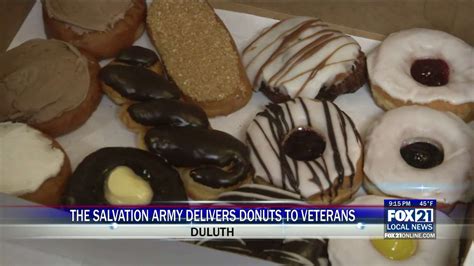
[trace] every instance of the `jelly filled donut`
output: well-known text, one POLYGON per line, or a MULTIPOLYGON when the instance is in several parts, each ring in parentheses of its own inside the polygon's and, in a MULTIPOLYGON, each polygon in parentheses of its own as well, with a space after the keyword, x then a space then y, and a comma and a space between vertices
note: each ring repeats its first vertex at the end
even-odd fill
POLYGON ((469 202, 472 198, 473 191, 474 131, 460 119, 451 113, 443 112, 421 106, 407 106, 388 111, 376 121, 367 136, 366 142, 364 172, 366 176, 364 187, 370 192, 374 194, 407 198, 423 198, 436 199, 439 203, 451 205, 457 202, 469 202))
POLYGON ((256 116, 247 131, 247 140, 251 148, 251 159, 256 171, 256 181, 269 183, 278 187, 301 194, 308 201, 318 203, 338 203, 347 199, 358 190, 361 184, 363 175, 362 170, 363 159, 362 144, 356 128, 351 119, 333 103, 325 101, 314 100, 303 98, 297 98, 280 104, 269 104, 265 110, 256 116))
POLYGON ((0 193, 4 193, 17 196, 27 200, 46 205, 58 205, 64 190, 67 179, 71 173, 71 167, 68 157, 58 142, 49 136, 23 123, 2 122, 0 126, 0 193))
POLYGON ((253 169, 250 162, 248 148, 240 141, 225 132, 196 127, 165 127, 153 128, 147 131, 144 137, 144 143, 147 149, 152 152, 163 158, 172 165, 180 168, 183 181, 189 196, 195 199, 215 199, 221 192, 233 189, 241 185, 250 181, 253 174, 253 169))
POLYGON ((390 34, 379 47, 369 54, 367 61, 367 65, 372 93, 377 104, 387 110, 406 105, 423 105, 443 111, 450 111, 467 121, 474 119, 474 59, 474 48, 463 41, 447 33, 435 30, 415 28, 390 34))
POLYGON ((122 110, 119 116, 124 124, 129 128, 134 131, 141 133, 147 128, 167 125, 173 127, 198 127, 209 128, 210 126, 206 113, 202 108, 194 104, 172 99, 160 99, 145 102, 141 102, 123 106, 122 110))
POLYGON ((162 159, 146 151, 134 148, 116 147, 103 148, 87 156, 78 166, 68 181, 64 197, 64 203, 67 205, 144 205, 158 203, 162 201, 187 201, 187 197, 181 180, 178 173, 170 166, 165 163, 162 159))
MULTIPOLYGON (((454 222, 446 215, 436 210, 436 231, 438 239, 330 239, 328 245, 329 260, 332 266, 373 265, 428 265, 433 266, 458 265, 458 255, 460 242, 459 238, 461 233, 460 227, 454 226, 454 222)), ((357 198, 350 204, 357 205, 376 205, 383 206, 385 197, 380 197, 371 195, 357 198)))
POLYGON ((333 29, 318 19, 307 17, 296 17, 281 21, 266 30, 244 49, 242 59, 250 80, 255 90, 259 89, 273 102, 282 102, 290 98, 301 97, 314 98, 328 100, 334 100, 339 94, 354 92, 366 83, 365 56, 359 45, 353 38, 333 29))

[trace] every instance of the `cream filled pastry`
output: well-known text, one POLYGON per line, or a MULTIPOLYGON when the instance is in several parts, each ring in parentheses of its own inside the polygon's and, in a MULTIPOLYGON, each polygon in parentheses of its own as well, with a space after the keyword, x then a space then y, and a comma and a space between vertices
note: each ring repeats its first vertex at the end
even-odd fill
POLYGON ((0 98, 0 121, 15 121, 24 122, 52 136, 62 135, 75 129, 83 124, 91 115, 100 101, 101 95, 97 75, 99 67, 96 61, 83 54, 73 46, 63 41, 53 40, 33 39, 0 55, 0 98))
POLYGON ((469 202, 473 196, 474 170, 473 166, 474 156, 474 133, 467 124, 451 113, 443 112, 420 106, 407 106, 388 111, 376 121, 367 136, 366 142, 364 172, 367 177, 363 184, 371 193, 407 198, 424 198, 435 199, 444 204, 453 204, 457 202, 469 202))
POLYGON ((57 117, 63 113, 77 107, 87 96, 90 80, 87 60, 75 47, 62 41, 35 39, 26 42, 19 46, 8 51, 0 56, 0 91, 4 97, 0 97, 0 121, 12 120, 30 123, 41 123, 57 117))
POLYGON ((362 144, 356 128, 351 119, 333 103, 325 101, 314 100, 303 98, 297 98, 280 104, 271 104, 262 112, 256 116, 247 131, 247 140, 251 149, 251 160, 256 172, 257 182, 265 182, 287 190, 301 194, 307 200, 313 202, 336 203, 341 202, 348 198, 360 187, 362 179, 362 144))
MULTIPOLYGON (((372 265, 429 265, 433 266, 458 265, 458 256, 461 232, 460 227, 453 226, 454 222, 446 215, 441 212, 437 211, 436 216, 437 225, 436 232, 439 239, 330 239, 328 246, 329 259, 332 266, 359 265, 367 266, 372 265)), ((384 197, 372 196, 364 196, 355 199, 351 204, 356 205, 376 205, 383 206, 384 201, 384 197)))
POLYGON ((45 204, 49 203, 53 204, 58 202, 66 178, 70 173, 69 161, 64 153, 58 143, 38 130, 34 129, 23 123, 4 122, 0 124, 0 192, 23 197, 30 200, 45 204), (49 197, 42 197, 43 200, 38 200, 38 193, 47 193, 49 197))
POLYGON ((391 109, 405 105, 419 104, 443 111, 451 111, 466 121, 474 119, 474 57, 474 48, 460 39, 445 32, 427 29, 415 28, 390 34, 375 50, 370 53, 367 59, 367 66, 372 92, 377 104, 385 109, 391 109))
POLYGON ((250 80, 253 84, 254 89, 261 89, 273 102, 281 102, 289 98, 304 97, 331 100, 343 93, 353 92, 361 87, 366 82, 365 69, 365 56, 359 45, 353 38, 333 29, 318 19, 307 17, 297 17, 281 21, 266 30, 245 48, 242 59, 250 80))
POLYGON ((106 58, 115 56, 119 51, 132 45, 134 41, 140 37, 144 30, 144 21, 146 10, 146 5, 144 0, 102 0, 98 1, 94 0, 43 0, 43 17, 46 33, 48 37, 63 40, 71 43, 80 48, 85 50, 97 58, 106 58))

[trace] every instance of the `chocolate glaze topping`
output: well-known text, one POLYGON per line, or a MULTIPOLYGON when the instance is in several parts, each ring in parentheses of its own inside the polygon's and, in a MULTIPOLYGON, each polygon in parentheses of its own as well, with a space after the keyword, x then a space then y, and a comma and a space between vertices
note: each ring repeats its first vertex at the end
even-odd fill
POLYGON ((444 159, 444 152, 435 145, 425 142, 415 142, 404 146, 400 149, 400 153, 404 160, 411 166, 421 169, 427 169, 432 168, 442 163, 444 159))
POLYGON ((169 163, 178 167, 194 167, 190 174, 194 181, 213 188, 227 187, 235 185, 244 180, 253 169, 250 163, 248 148, 241 142, 232 136, 224 132, 202 128, 159 127, 150 129, 146 134, 144 139, 148 150, 158 155, 163 158, 169 163), (231 167, 225 171, 223 167, 231 167))
POLYGON ((67 183, 63 200, 64 204, 69 205, 108 205, 104 195, 104 183, 112 170, 119 166, 125 166, 130 168, 139 176, 148 181, 153 191, 153 196, 151 204, 157 203, 163 201, 187 201, 187 196, 179 175, 172 167, 168 165, 160 158, 149 152, 134 148, 115 147, 103 148, 89 155, 80 163, 67 183))
POLYGON ((180 99, 181 94, 178 88, 174 83, 170 82, 163 77, 150 70, 141 67, 122 65, 108 65, 100 70, 99 78, 107 85, 111 87, 122 96, 132 100, 143 101, 154 99, 180 99))
POLYGON ((129 106, 127 111, 132 119, 136 122, 146 126, 154 126, 167 125, 173 127, 198 127, 209 128, 209 122, 206 114, 203 109, 196 105, 176 100, 160 99, 146 102, 136 103, 129 106))
POLYGON ((158 61, 158 57, 155 52, 149 49, 143 47, 137 46, 132 46, 125 49, 120 52, 116 58, 117 61, 131 65, 135 66, 148 67, 154 65, 158 61))

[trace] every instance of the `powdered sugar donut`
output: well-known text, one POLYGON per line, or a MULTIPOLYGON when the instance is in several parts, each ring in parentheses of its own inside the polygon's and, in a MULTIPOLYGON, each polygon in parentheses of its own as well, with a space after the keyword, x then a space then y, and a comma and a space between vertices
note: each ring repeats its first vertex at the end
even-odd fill
POLYGON ((274 102, 282 102, 291 98, 300 97, 315 98, 325 100, 332 100, 342 93, 354 92, 366 83, 365 55, 356 41, 348 35, 333 29, 319 19, 307 17, 297 17, 281 21, 265 30, 243 50, 242 60, 255 90, 260 89, 270 99, 274 102))
MULTIPOLYGON (((460 227, 453 226, 453 221, 446 215, 441 212, 436 211, 436 226, 437 239, 341 239, 330 239, 328 245, 329 260, 333 266, 372 265, 400 265, 405 266, 412 265, 426 265, 435 266, 458 265, 458 255, 460 243, 459 239, 461 232, 460 227), (385 254, 378 250, 385 249, 385 254)), ((363 196, 355 199, 351 204, 356 205, 378 205, 383 206, 384 201, 384 197, 372 196, 363 196)))
POLYGON ((420 104, 444 111, 451 111, 466 121, 474 120, 474 60, 474 48, 463 41, 447 33, 435 30, 415 28, 390 34, 379 47, 369 54, 367 61, 367 66, 372 92, 377 104, 387 110, 405 105, 420 104))
POLYGON ((474 132, 461 119, 450 113, 438 111, 430 108, 419 106, 406 106, 389 111, 376 121, 368 134, 366 141, 364 172, 367 177, 364 184, 368 191, 377 194, 411 198, 433 198, 444 204, 453 204, 460 201, 468 202, 472 199, 474 180, 474 170, 473 166, 474 156, 474 132))
POLYGON ((362 144, 355 126, 350 118, 333 103, 303 98, 298 98, 279 104, 269 104, 265 110, 256 116, 247 131, 247 140, 251 149, 251 160, 256 172, 256 181, 268 183, 287 190, 301 194, 308 201, 316 203, 339 203, 349 198, 360 187, 362 178, 362 144))

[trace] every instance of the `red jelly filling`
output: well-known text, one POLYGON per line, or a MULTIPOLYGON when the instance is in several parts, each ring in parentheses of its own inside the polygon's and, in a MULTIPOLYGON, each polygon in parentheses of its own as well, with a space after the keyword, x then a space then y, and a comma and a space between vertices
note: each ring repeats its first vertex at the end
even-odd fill
POLYGON ((302 127, 298 127, 287 136, 283 143, 283 152, 291 158, 295 160, 304 161, 309 161, 314 160, 320 157, 324 151, 326 146, 325 141, 321 135, 309 128, 302 127))
POLYGON ((424 85, 429 86, 442 86, 447 84, 449 80, 449 67, 447 63, 443 60, 439 59, 421 59, 413 62, 411 69, 411 76, 418 82, 424 85))

